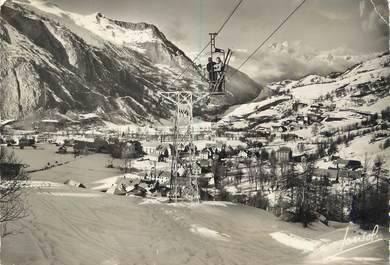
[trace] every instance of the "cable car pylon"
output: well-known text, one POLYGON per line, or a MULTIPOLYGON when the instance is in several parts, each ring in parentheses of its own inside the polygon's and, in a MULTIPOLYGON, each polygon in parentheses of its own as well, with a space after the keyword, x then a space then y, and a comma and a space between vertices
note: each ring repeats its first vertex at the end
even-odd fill
POLYGON ((209 69, 208 87, 205 92, 199 93, 195 93, 188 91, 159 92, 160 97, 173 104, 175 109, 173 131, 173 144, 171 168, 170 188, 171 188, 169 196, 171 201, 177 202, 178 198, 183 200, 199 202, 200 198, 198 183, 197 177, 193 173, 193 169, 195 161, 195 146, 193 142, 194 137, 193 133, 193 109, 195 104, 205 99, 208 104, 212 95, 225 95, 225 77, 226 67, 231 56, 230 48, 226 54, 224 50, 216 48, 215 43, 215 39, 218 33, 210 33, 211 55, 211 61, 213 61, 213 53, 221 53, 223 57, 223 64, 221 69, 217 72, 212 68, 209 69), (181 152, 183 147, 187 148, 187 154, 183 155, 181 152))
POLYGON ((159 92, 160 95, 166 100, 174 104, 175 108, 175 115, 173 131, 173 145, 171 170, 170 187, 171 189, 169 195, 170 201, 177 202, 178 198, 193 202, 199 202, 200 198, 198 185, 198 181, 193 172, 193 166, 195 162, 195 147, 193 143, 193 110, 194 100, 192 92, 178 91, 173 92, 159 92), (184 147, 188 148, 188 154, 186 157, 182 157, 180 153, 184 147))

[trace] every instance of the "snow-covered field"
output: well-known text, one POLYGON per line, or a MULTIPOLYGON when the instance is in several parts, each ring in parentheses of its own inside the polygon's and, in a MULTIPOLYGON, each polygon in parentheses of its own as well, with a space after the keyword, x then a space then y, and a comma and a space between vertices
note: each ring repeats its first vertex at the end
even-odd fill
POLYGON ((366 136, 359 137, 351 141, 350 145, 341 147, 339 152, 338 152, 340 156, 348 159, 352 159, 352 158, 364 161, 366 155, 369 160, 369 165, 372 166, 373 162, 377 156, 381 156, 385 162, 385 164, 389 169, 390 165, 390 149, 388 148, 384 150, 380 149, 379 145, 385 141, 383 140, 372 143, 369 142, 372 137, 372 135, 364 135, 366 136))
POLYGON ((232 117, 242 117, 250 114, 254 115, 259 109, 263 108, 267 108, 267 106, 269 106, 278 102, 282 102, 287 100, 290 98, 285 96, 280 96, 282 97, 275 97, 271 98, 258 102, 251 103, 235 106, 227 110, 224 119, 232 117))
MULTIPOLYGON (((343 229, 338 230, 317 223, 305 230, 299 225, 282 222, 271 214, 255 208, 245 206, 219 203, 215 204, 201 204, 196 207, 179 207, 164 202, 154 203, 141 203, 146 200, 133 197, 123 197, 65 187, 66 188, 49 188, 33 191, 30 196, 31 211, 30 216, 11 225, 10 229, 18 229, 19 233, 5 237, 2 242, 2 264, 178 264, 317 264, 319 260, 312 257, 321 257, 325 262, 327 257, 332 257, 332 264, 346 264, 336 260, 346 257, 341 255, 328 244, 331 240, 343 240, 343 229)), ((355 253, 349 257, 357 264, 370 264, 365 262, 369 257, 378 264, 385 264, 384 249, 386 244, 382 243, 364 254, 366 259, 358 260, 359 255, 355 253)))
POLYGON ((21 151, 18 146, 12 149, 15 153, 18 159, 30 166, 26 170, 33 170, 40 169, 48 165, 49 162, 51 166, 57 163, 62 163, 71 161, 75 160, 73 154, 59 154, 55 153, 59 148, 54 145, 42 144, 38 144, 36 150, 31 147, 27 147, 21 151))
MULTIPOLYGON (((366 261, 374 261, 378 264, 386 264, 384 255, 387 245, 382 243, 372 248, 365 249, 364 259, 359 260, 356 252, 351 256, 340 255, 327 243, 343 240, 343 228, 335 228, 316 223, 304 230, 301 225, 283 222, 268 212, 251 207, 225 202, 203 202, 199 204, 190 204, 182 202, 170 204, 165 199, 116 196, 89 189, 101 185, 109 185, 118 178, 118 173, 113 169, 106 169, 102 163, 107 157, 97 155, 90 155, 75 160, 66 165, 50 169, 31 176, 32 180, 29 195, 30 213, 28 217, 9 225, 8 229, 16 232, 2 239, 1 264, 170 264, 315 264, 324 257, 332 257, 332 264, 345 264, 345 257, 357 264, 370 264, 366 261), (76 188, 62 184, 66 177, 86 183, 87 189, 76 188)), ((44 150, 36 150, 44 158, 49 159, 52 151, 44 150)), ((26 150, 18 150, 17 154, 21 157, 26 150)), ((126 177, 133 177, 127 173, 126 177)))

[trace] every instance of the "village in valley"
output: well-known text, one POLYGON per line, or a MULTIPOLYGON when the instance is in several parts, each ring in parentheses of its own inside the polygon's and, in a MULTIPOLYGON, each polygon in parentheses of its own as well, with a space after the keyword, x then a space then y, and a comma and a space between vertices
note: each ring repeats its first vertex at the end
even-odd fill
MULTIPOLYGON (((286 215, 285 219, 293 219, 296 212, 294 194, 288 195, 289 190, 303 185, 293 179, 309 172, 318 182, 312 190, 313 196, 317 196, 316 189, 326 188, 330 197, 325 199, 340 203, 339 208, 332 205, 333 217, 340 221, 348 220, 353 199, 365 185, 379 182, 385 185, 388 172, 389 142, 389 107, 386 108, 389 92, 388 67, 384 65, 376 82, 364 82, 366 76, 372 74, 366 68, 368 63, 357 66, 344 74, 317 81, 321 77, 309 76, 301 80, 285 82, 281 84, 270 84, 271 89, 275 90, 275 95, 267 99, 232 107, 218 122, 195 121, 192 130, 193 144, 182 142, 173 147, 175 135, 172 126, 120 126, 104 121, 94 113, 78 115, 74 121, 69 118, 55 119, 43 119, 32 124, 33 131, 21 131, 17 129, 18 122, 12 120, 2 121, 2 145, 14 149, 22 158, 29 148, 29 156, 35 153, 48 158, 39 165, 26 168, 27 172, 49 171, 78 159, 94 160, 97 153, 103 166, 119 175, 94 181, 105 185, 94 186, 76 174, 65 175, 60 181, 65 184, 80 186, 117 195, 133 195, 150 198, 167 198, 171 189, 172 155, 176 147, 181 161, 188 161, 190 153, 194 152, 191 169, 199 188, 196 200, 224 200, 253 206, 270 211, 278 216, 286 215), (327 86, 319 97, 317 92, 303 99, 297 96, 303 90, 316 86, 327 86), (372 106, 373 111, 363 110, 363 106, 372 106), (350 83, 351 76, 356 84, 350 83)), ((331 209, 317 208, 311 212, 325 222, 329 216, 323 216, 331 209)), ((187 168, 179 165, 177 172, 180 183, 187 181, 187 168)), ((380 65, 387 62, 388 54, 377 58, 373 62, 380 65)), ((179 193, 186 187, 179 184, 179 193)))

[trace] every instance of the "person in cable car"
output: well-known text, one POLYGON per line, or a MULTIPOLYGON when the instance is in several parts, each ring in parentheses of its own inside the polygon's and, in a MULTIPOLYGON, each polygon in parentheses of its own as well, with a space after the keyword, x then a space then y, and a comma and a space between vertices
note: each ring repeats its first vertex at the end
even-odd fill
POLYGON ((216 62, 214 66, 214 71, 216 74, 216 80, 219 81, 217 90, 218 92, 222 92, 223 78, 224 65, 220 57, 217 57, 216 62))
POLYGON ((217 77, 215 71, 214 72, 214 67, 216 63, 213 61, 212 57, 210 57, 208 58, 207 71, 209 76, 209 80, 211 83, 212 85, 215 82, 217 77))

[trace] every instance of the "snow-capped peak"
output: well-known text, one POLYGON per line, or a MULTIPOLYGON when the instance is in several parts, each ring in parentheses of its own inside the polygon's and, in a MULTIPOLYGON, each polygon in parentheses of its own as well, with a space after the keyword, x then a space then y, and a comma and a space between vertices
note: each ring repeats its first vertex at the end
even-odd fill
MULTIPOLYGON (((117 45, 126 46, 143 53, 143 49, 136 44, 152 42, 158 42, 159 38, 154 33, 152 27, 128 27, 122 26, 133 23, 129 23, 116 21, 106 17, 102 13, 98 12, 88 15, 83 15, 71 12, 65 11, 52 3, 40 0, 29 0, 28 6, 29 5, 42 11, 59 17, 63 17, 65 16, 71 19, 76 25, 85 29, 104 40, 113 43, 117 45)), ((15 2, 26 5, 25 1, 22 2, 16 1, 15 2)))
POLYGON ((22 0, 13 0, 13 2, 24 5, 28 4, 44 12, 52 14, 59 16, 65 15, 69 13, 61 9, 55 4, 51 3, 47 1, 41 0, 30 0, 26 1, 22 0))
POLYGON ((141 30, 134 30, 122 27, 116 23, 112 20, 107 18, 100 13, 96 13, 86 16, 76 15, 78 16, 73 16, 73 19, 77 25, 89 30, 103 39, 114 43, 120 45, 139 43, 153 42, 157 42, 158 40, 154 35, 152 28, 148 28, 141 30))

